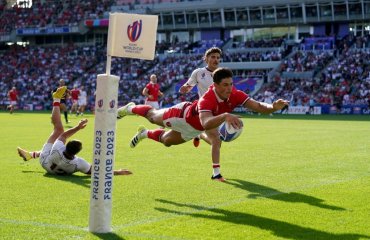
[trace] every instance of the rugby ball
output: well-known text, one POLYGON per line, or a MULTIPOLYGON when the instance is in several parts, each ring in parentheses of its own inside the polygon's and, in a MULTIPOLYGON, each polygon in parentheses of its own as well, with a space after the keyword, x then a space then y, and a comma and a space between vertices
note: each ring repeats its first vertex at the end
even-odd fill
POLYGON ((239 137, 242 132, 243 128, 243 122, 241 121, 242 126, 240 129, 236 129, 231 125, 226 122, 224 122, 218 127, 219 135, 220 139, 225 142, 230 142, 234 140, 239 137))

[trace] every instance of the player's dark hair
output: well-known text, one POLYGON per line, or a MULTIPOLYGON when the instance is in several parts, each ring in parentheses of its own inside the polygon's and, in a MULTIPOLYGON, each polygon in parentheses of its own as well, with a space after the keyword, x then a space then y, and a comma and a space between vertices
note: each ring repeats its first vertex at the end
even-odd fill
POLYGON ((82 147, 82 145, 81 141, 77 140, 73 140, 69 141, 66 145, 66 151, 69 156, 73 156, 77 154, 77 153, 81 151, 82 147))
POLYGON ((219 53, 221 57, 222 55, 222 50, 220 48, 216 47, 212 47, 210 48, 205 52, 204 57, 205 58, 209 56, 210 54, 215 53, 219 53))
POLYGON ((213 73, 213 82, 219 84, 223 79, 228 78, 232 78, 233 76, 233 75, 232 71, 228 68, 219 67, 221 68, 217 68, 213 73))

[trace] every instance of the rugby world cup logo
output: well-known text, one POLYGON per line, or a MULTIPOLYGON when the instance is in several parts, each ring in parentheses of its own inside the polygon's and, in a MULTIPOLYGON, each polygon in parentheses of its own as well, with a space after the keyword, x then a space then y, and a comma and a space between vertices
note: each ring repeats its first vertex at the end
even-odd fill
POLYGON ((132 42, 136 42, 139 38, 141 34, 142 28, 142 20, 139 20, 132 23, 132 24, 127 27, 127 35, 130 41, 132 42))
POLYGON ((98 107, 101 108, 102 108, 103 104, 103 99, 100 99, 98 102, 98 107))
POLYGON ((115 106, 115 100, 111 100, 109 104, 110 108, 114 108, 115 106))

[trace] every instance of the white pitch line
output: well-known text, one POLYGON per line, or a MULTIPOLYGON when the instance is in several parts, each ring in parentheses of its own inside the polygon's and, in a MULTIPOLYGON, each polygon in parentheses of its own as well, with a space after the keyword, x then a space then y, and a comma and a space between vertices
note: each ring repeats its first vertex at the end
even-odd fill
POLYGON ((45 223, 32 221, 14 220, 10 219, 6 219, 0 218, 0 222, 11 224, 20 225, 29 225, 39 227, 43 227, 61 229, 68 229, 82 231, 88 231, 88 228, 86 227, 79 227, 71 225, 55 224, 45 223))

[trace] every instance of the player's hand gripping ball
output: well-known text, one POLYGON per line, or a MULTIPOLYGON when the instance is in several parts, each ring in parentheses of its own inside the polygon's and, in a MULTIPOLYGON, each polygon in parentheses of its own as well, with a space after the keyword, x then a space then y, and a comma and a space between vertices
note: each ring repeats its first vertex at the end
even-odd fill
POLYGON ((218 128, 220 139, 225 142, 230 142, 238 138, 241 134, 243 130, 243 122, 240 120, 242 127, 239 129, 234 128, 232 125, 227 123, 228 122, 223 122, 218 128))

